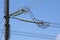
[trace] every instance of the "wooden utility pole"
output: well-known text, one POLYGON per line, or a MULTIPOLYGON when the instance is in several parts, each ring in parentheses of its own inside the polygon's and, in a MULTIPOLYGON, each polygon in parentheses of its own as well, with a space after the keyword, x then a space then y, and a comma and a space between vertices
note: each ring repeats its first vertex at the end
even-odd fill
POLYGON ((5 17, 4 15, 5 21, 5 36, 4 34, 5 38, 4 40, 9 40, 10 34, 10 30, 9 19, 10 18, 9 15, 9 0, 4 0, 4 9, 5 17))

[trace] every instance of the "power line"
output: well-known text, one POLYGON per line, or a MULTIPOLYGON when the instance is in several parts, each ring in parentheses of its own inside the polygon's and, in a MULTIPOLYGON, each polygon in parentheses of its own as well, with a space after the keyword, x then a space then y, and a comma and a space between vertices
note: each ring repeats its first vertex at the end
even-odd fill
POLYGON ((2 35, 3 31, 0 36, 0 40, 2 39, 2 37, 3 33, 2 35))
POLYGON ((60 28, 60 26, 51 25, 48 27, 59 28, 60 28))
MULTIPOLYGON (((22 19, 22 18, 11 17, 11 18, 22 21, 27 22, 34 23, 36 24, 41 23, 36 21, 35 22, 31 20, 22 19)), ((54 28, 60 28, 60 26, 58 26, 50 25, 50 27, 53 27, 54 26, 54 28)))
POLYGON ((3 29, 0 37, 0 40, 2 39, 3 33, 3 29))
POLYGON ((53 38, 45 37, 37 36, 31 35, 21 34, 15 33, 11 33, 9 34, 17 35, 21 35, 31 37, 41 38, 46 39, 52 39, 53 40, 53 38))
MULTIPOLYGON (((31 33, 27 32, 15 31, 11 31, 11 34, 20 35, 32 37, 40 38, 49 39, 53 39, 55 36, 46 35, 42 34, 31 33), (38 36, 33 36, 35 35, 40 35, 38 36), (46 36, 48 37, 43 37, 46 36), (42 36, 42 37, 41 38, 41 36, 42 36)), ((2 30, 1 28, 0 30, 2 30)))
POLYGON ((3 21, 4 17, 3 17, 0 22, 0 25, 3 21))
MULTIPOLYGON (((51 37, 55 37, 56 36, 48 35, 43 34, 31 33, 27 32, 17 31, 12 31, 10 32, 22 33, 28 34, 39 35, 51 37)), ((2 29, 0 29, 0 30, 4 30, 2 29)))
POLYGON ((38 35, 43 36, 52 37, 56 37, 54 36, 42 34, 32 33, 27 32, 17 31, 11 31, 13 32, 22 33, 29 34, 38 35))
MULTIPOLYGON (((1 33, 1 35, 0 35, 0 40, 2 39, 3 32, 1 33)), ((3 17, 0 22, 0 25, 3 21, 4 17, 3 17)), ((2 30, 3 31, 3 30, 2 30)))
POLYGON ((29 35, 23 34, 11 33, 17 35, 21 35, 31 37, 41 38, 46 39, 52 39, 53 40, 53 38, 44 37, 38 36, 29 35))
POLYGON ((46 39, 52 39, 53 40, 53 38, 45 37, 37 36, 31 35, 21 34, 15 33, 11 33, 9 34, 17 35, 21 35, 31 37, 41 38, 46 39))

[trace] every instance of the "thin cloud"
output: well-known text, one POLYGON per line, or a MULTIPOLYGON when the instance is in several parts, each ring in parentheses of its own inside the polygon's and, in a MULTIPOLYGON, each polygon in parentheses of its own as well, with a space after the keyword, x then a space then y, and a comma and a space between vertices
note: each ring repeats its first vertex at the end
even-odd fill
POLYGON ((60 40, 60 35, 59 33, 56 37, 56 40, 60 40))

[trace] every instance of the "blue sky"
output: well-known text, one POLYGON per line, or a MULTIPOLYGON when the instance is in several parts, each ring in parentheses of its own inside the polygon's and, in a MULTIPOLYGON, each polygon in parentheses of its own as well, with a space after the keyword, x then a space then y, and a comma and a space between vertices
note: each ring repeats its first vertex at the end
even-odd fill
MULTIPOLYGON (((59 16, 60 16, 60 0, 10 0, 10 13, 12 13, 19 9, 19 8, 26 6, 30 7, 31 10, 32 10, 32 12, 36 18, 40 20, 47 21, 47 22, 60 23, 60 17, 59 16)), ((58 26, 55 27, 55 25, 54 26, 49 26, 49 27, 47 27, 46 29, 43 29, 41 27, 39 27, 36 24, 33 24, 33 23, 23 22, 23 21, 20 21, 15 19, 10 19, 10 26, 12 27, 10 28, 13 31, 14 30, 14 31, 22 31, 22 32, 36 33, 36 34, 45 34, 45 35, 51 35, 56 37, 53 37, 52 39, 36 38, 36 37, 28 37, 28 36, 23 36, 23 35, 14 35, 14 34, 10 34, 11 36, 10 36, 10 40, 55 40, 57 35, 60 34, 60 31, 59 32, 60 28, 55 28, 58 27, 58 26)), ((2 19, 4 15, 4 0, 0 0, 0 22, 2 19)), ((24 18, 24 19, 27 19, 30 20, 31 19, 30 16, 28 14, 22 14, 23 15, 17 16, 18 18, 24 18)), ((3 22, 0 24, 0 29, 3 29, 4 28, 4 19, 3 22)), ((4 33, 2 34, 2 37, 1 40, 4 40, 4 33)), ((34 36, 39 36, 39 35, 34 35, 34 36)), ((1 36, 1 33, 0 33, 0 36, 1 36)), ((1 32, 1 31, 0 31, 1 32)), ((17 32, 18 33, 18 32, 17 32)))

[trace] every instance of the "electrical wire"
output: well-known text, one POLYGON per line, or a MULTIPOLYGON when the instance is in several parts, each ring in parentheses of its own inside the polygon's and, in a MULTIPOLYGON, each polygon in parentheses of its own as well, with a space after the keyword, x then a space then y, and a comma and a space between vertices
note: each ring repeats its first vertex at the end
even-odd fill
POLYGON ((4 17, 3 17, 0 22, 0 25, 3 21, 4 17))
POLYGON ((43 22, 45 23, 49 23, 51 25, 56 25, 60 26, 60 23, 56 23, 50 22, 43 22))
POLYGON ((27 32, 17 31, 11 31, 14 32, 21 33, 30 34, 42 36, 52 37, 56 37, 54 36, 42 34, 32 33, 27 32))
MULTIPOLYGON (((31 33, 27 32, 17 31, 12 31, 11 29, 11 32, 21 33, 30 34, 36 35, 45 36, 50 37, 54 37, 56 36, 48 35, 43 34, 31 33)), ((2 31, 4 29, 0 29, 2 31)))
MULTIPOLYGON (((12 31, 9 33, 16 35, 20 35, 32 37, 41 38, 48 39, 52 39, 56 36, 52 36, 41 34, 32 33, 26 32, 16 31, 12 31), (46 36, 48 37, 41 37, 41 35, 46 36), (31 35, 26 35, 28 34, 33 34, 31 35), (38 36, 33 36, 35 35, 40 35, 38 36), (50 37, 52 38, 49 38, 50 37)), ((0 30, 2 30, 1 28, 0 30)), ((0 33, 1 33, 1 32, 0 31, 0 33)), ((3 31, 3 33, 4 33, 4 32, 3 31)))
MULTIPOLYGON (((0 40, 2 39, 3 32, 1 33, 0 34, 2 34, 0 35, 0 40)), ((4 17, 1 19, 0 24, 3 22, 4 17)), ((3 30, 2 30, 3 31, 3 30)))
POLYGON ((51 39, 54 40, 51 38, 43 37, 37 36, 29 35, 23 34, 11 33, 17 35, 21 35, 31 37, 41 38, 46 39, 51 39))
POLYGON ((36 17, 34 16, 30 8, 29 7, 29 11, 28 11, 33 21, 37 21, 36 17))
MULTIPOLYGON (((22 18, 11 17, 11 18, 21 21, 33 23, 38 24, 40 22, 35 21, 35 22, 31 20, 22 19, 22 18)), ((51 26, 48 27, 59 28, 60 28, 60 26, 49 25, 51 26)))
POLYGON ((45 22, 43 23, 48 23, 49 25, 47 26, 51 27, 60 28, 60 23, 56 23, 50 22, 45 22))
POLYGON ((10 18, 16 19, 21 21, 33 23, 37 24, 41 24, 42 23, 35 21, 37 22, 35 22, 31 20, 27 20, 19 18, 13 17, 10 18))
POLYGON ((56 28, 60 28, 60 26, 49 25, 51 26, 48 27, 56 28))
POLYGON ((3 29, 1 34, 0 32, 1 36, 0 34, 0 40, 2 40, 3 33, 3 29))
POLYGON ((1 34, 0 39, 1 40, 2 38, 2 33, 4 32, 0 33, 1 34))
POLYGON ((42 37, 38 36, 29 35, 23 34, 13 33, 9 33, 15 35, 20 35, 30 37, 40 38, 47 39, 53 40, 53 38, 42 37))

